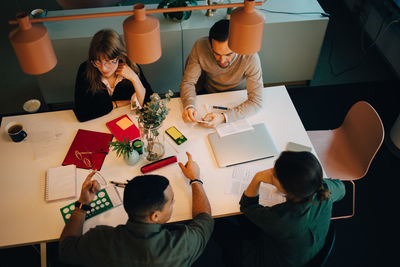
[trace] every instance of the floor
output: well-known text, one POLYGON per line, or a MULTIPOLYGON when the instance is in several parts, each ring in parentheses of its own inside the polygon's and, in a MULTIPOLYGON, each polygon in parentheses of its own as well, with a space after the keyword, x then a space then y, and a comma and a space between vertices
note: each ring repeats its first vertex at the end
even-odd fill
MULTIPOLYGON (((319 1, 327 13, 331 14, 330 22, 315 75, 309 86, 305 87, 292 86, 287 88, 306 130, 325 129, 331 129, 336 127, 340 124, 351 105, 360 100, 365 100, 372 104, 380 115, 385 127, 386 134, 385 141, 375 158, 367 175, 362 179, 356 182, 357 189, 356 196, 356 214, 353 218, 333 222, 337 232, 336 242, 327 266, 388 266, 397 261, 396 252, 399 231, 398 224, 396 220, 398 207, 398 189, 400 185, 400 159, 398 151, 391 144, 389 136, 390 130, 395 120, 400 113, 400 81, 395 76, 385 60, 373 49, 365 54, 360 51, 360 27, 341 1, 324 1, 319 1)), ((14 266, 40 266, 40 257, 38 252, 39 246, 27 246, 23 247, 0 250, 0 262, 8 262, 12 261, 14 266)), ((57 261, 57 243, 49 243, 48 248, 48 266, 61 266, 57 261)), ((334 209, 337 214, 349 210, 345 207, 348 203, 348 199, 334 209)), ((209 267, 218 266, 212 254, 206 260, 209 267)), ((10 98, 13 102, 17 96, 11 93, 10 98)))

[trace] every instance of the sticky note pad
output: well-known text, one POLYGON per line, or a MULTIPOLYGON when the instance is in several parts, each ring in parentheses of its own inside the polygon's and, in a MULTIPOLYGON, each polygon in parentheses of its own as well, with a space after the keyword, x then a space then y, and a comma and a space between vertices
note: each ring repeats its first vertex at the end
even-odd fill
POLYGON ((115 123, 122 129, 123 130, 124 130, 130 127, 133 123, 129 118, 125 117, 115 123))

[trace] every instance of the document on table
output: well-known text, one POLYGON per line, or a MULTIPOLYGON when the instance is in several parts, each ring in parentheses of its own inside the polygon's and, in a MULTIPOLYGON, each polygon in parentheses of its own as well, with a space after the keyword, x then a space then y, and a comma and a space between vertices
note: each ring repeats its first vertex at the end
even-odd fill
POLYGON ((52 155, 52 152, 63 147, 63 135, 64 129, 61 127, 55 127, 48 124, 44 122, 39 122, 35 124, 35 127, 31 127, 29 130, 28 140, 31 144, 33 151, 35 160, 39 160, 48 157, 52 155))
POLYGON ((216 127, 216 130, 219 136, 219 137, 223 138, 222 137, 238 133, 247 131, 254 130, 253 126, 246 120, 248 119, 242 119, 229 123, 225 123, 221 124, 216 127))
MULTIPOLYGON (((237 195, 241 196, 246 189, 250 182, 253 178, 256 173, 262 170, 261 168, 239 167, 235 167, 232 171, 232 176, 229 183, 226 189, 226 193, 229 194, 237 195)), ((261 183, 259 193, 260 197, 259 200, 259 204, 265 206, 272 206, 286 201, 284 194, 277 190, 277 188, 271 184, 261 183)))

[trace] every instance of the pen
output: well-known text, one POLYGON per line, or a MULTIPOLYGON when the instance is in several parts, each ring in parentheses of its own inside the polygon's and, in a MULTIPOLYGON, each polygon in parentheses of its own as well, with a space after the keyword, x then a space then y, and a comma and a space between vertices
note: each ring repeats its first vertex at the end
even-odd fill
POLYGON ((127 184, 126 183, 122 183, 113 181, 110 181, 110 183, 118 187, 125 188, 125 187, 127 184))
POLYGON ((221 106, 213 106, 214 110, 215 109, 228 110, 229 108, 221 106))

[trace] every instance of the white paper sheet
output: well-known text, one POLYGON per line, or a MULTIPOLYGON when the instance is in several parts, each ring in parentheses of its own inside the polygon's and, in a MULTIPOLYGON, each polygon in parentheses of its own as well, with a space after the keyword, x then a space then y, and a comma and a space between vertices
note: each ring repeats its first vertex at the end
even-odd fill
MULTIPOLYGON (((226 189, 226 194, 231 194, 241 196, 246 189, 256 173, 262 170, 261 168, 239 167, 235 167, 232 171, 232 176, 228 185, 226 189)), ((285 196, 279 191, 278 191, 276 187, 270 184, 261 183, 259 193, 260 197, 259 204, 265 206, 272 206, 286 201, 285 196)))
POLYGON ((216 127, 216 130, 219 136, 222 137, 242 132, 254 130, 253 126, 249 123, 247 119, 241 119, 234 122, 221 124, 216 127))

